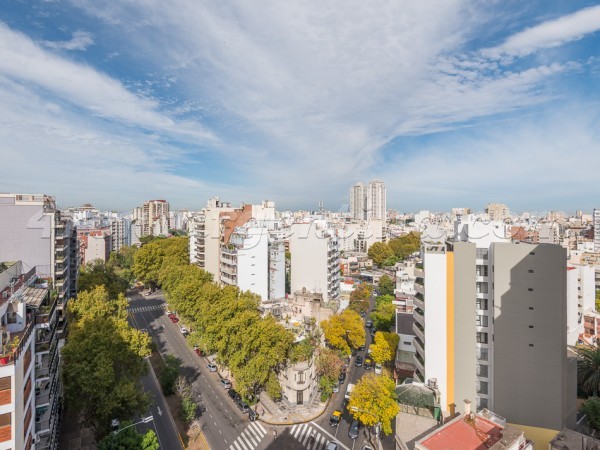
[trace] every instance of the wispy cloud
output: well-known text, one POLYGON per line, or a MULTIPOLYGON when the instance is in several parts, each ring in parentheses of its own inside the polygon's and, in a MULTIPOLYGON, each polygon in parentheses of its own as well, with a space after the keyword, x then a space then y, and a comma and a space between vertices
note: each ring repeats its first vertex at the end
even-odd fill
POLYGON ((94 37, 91 33, 81 30, 79 30, 74 32, 71 39, 67 41, 43 41, 42 43, 45 47, 61 50, 77 50, 82 51, 86 50, 89 46, 94 44, 94 37))
POLYGON ((484 50, 483 54, 490 57, 497 58, 501 56, 525 56, 540 49, 560 46, 567 42, 573 41, 600 30, 600 5, 595 5, 558 18, 554 20, 550 20, 512 35, 500 46, 484 50))

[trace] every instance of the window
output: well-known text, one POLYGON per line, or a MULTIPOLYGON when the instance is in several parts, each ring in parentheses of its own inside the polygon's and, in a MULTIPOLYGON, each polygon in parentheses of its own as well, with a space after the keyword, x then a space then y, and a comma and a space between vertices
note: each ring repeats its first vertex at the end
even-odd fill
POLYGON ((296 377, 298 384, 303 384, 305 381, 305 375, 304 371, 301 371, 300 373, 299 371, 296 377))
POLYGON ((488 366, 486 365, 477 364, 477 376, 484 377, 488 377, 488 366))
POLYGON ((535 252, 530 252, 530 255, 535 255, 535 252))
POLYGON ((479 394, 483 394, 487 395, 488 393, 488 383, 483 381, 477 381, 477 393, 479 394))
POLYGON ((487 294, 488 292, 488 283, 486 282, 477 282, 476 285, 476 291, 479 295, 480 293, 484 294, 487 294))
POLYGON ((488 258, 488 249, 484 249, 478 248, 476 250, 476 258, 479 259, 487 260, 488 258))
POLYGON ((488 349, 486 348, 477 348, 476 351, 477 355, 477 359, 483 361, 487 361, 488 359, 488 349))
POLYGON ((476 268, 476 272, 477 276, 483 276, 487 277, 488 275, 488 266, 486 265, 477 265, 476 268))
POLYGON ((528 288, 528 291, 531 292, 533 291, 533 288, 528 288))
POLYGON ((477 409, 479 410, 488 408, 488 399, 484 398, 478 398, 477 401, 477 409))
POLYGON ((477 331, 476 336, 477 343, 483 344, 487 344, 488 342, 488 333, 484 332, 478 332, 477 331))
POLYGON ((486 327, 488 326, 488 317, 483 315, 477 315, 476 318, 476 324, 477 326, 486 327))
POLYGON ((479 310, 487 311, 488 309, 488 299, 478 299, 480 298, 476 299, 476 308, 479 310))
POLYGON ((530 310, 534 310, 534 308, 530 306, 529 309, 530 310))
POLYGON ((528 272, 529 273, 534 273, 534 270, 533 269, 529 269, 528 272))
POLYGON ((535 327, 533 325, 529 325, 529 328, 532 329, 535 327))
POLYGON ((413 345, 412 344, 412 342, 408 341, 404 341, 403 344, 409 346, 413 345))

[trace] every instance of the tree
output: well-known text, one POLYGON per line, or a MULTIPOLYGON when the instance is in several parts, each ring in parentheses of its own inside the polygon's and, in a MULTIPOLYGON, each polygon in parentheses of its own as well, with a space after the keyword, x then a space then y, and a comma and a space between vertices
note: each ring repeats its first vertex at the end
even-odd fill
POLYGON ((335 351, 327 348, 319 348, 316 358, 316 365, 317 375, 321 377, 328 377, 335 380, 339 378, 344 364, 342 360, 335 351))
POLYGON ((85 291, 90 290, 98 286, 104 285, 110 297, 115 298, 121 293, 125 293, 129 285, 129 281, 120 277, 116 272, 114 266, 110 265, 99 259, 95 259, 81 267, 78 282, 78 287, 79 291, 85 291))
POLYGON ((600 390, 600 348, 589 346, 577 348, 578 358, 577 370, 578 382, 583 390, 594 397, 597 397, 600 390))
MULTIPOLYGON (((98 446, 99 450, 159 450, 159 445, 156 434, 153 430, 149 430, 143 435, 139 434, 134 427, 124 429, 117 434, 112 433, 108 434, 105 438, 100 441, 98 446)), ((126 422, 121 425, 123 427, 130 425, 130 423, 126 422)))
POLYGON ((340 350, 347 355, 351 354, 352 349, 356 349, 361 346, 365 345, 365 331, 363 322, 359 314, 352 310, 346 309, 341 314, 337 314, 326 320, 321 323, 325 338, 329 345, 340 350))
POLYGON ((160 447, 157 436, 153 430, 148 430, 143 437, 141 444, 141 450, 158 450, 160 447))
POLYGON ((581 409, 585 415, 589 426, 598 431, 600 431, 600 398, 594 396, 586 400, 581 409))
POLYGON ((392 239, 388 242, 388 246, 392 251, 398 260, 402 261, 406 259, 411 254, 419 250, 420 246, 420 233, 413 232, 401 237, 392 239))
POLYGON ((368 250, 368 255, 373 261, 377 266, 382 267, 385 261, 395 256, 393 251, 389 248, 387 244, 380 242, 375 242, 368 250))
POLYGON ((322 402, 328 401, 326 400, 331 397, 333 393, 333 387, 335 383, 335 379, 328 376, 322 376, 319 381, 319 390, 321 393, 320 397, 322 402))
POLYGON ((145 412, 149 404, 149 397, 144 392, 139 378, 147 372, 147 366, 143 358, 123 338, 115 320, 111 318, 99 317, 73 324, 68 340, 62 350, 64 391, 66 401, 72 411, 83 417, 84 425, 93 428, 98 441, 108 433, 112 419, 124 420, 145 412))
POLYGON ((158 377, 162 390, 165 395, 171 395, 175 393, 177 388, 176 383, 179 377, 179 369, 181 366, 181 360, 172 355, 167 355, 165 358, 165 364, 159 371, 158 377))
POLYGON ((595 309, 596 311, 600 311, 600 290, 596 290, 595 295, 595 309))
POLYGON ((372 294, 372 286, 366 282, 362 282, 350 293, 350 300, 353 301, 365 300, 369 300, 372 294))
POLYGON ((382 430, 385 434, 391 434, 392 431, 391 422, 399 412, 399 408, 395 393, 395 384, 393 380, 387 377, 378 376, 372 373, 368 373, 360 378, 356 384, 350 396, 348 409, 354 418, 367 426, 374 426, 380 422, 382 430))
POLYGON ((196 417, 197 406, 191 397, 183 397, 181 400, 183 418, 185 422, 191 422, 196 417))
POLYGON ((396 311, 396 306, 390 303, 380 303, 370 315, 370 317, 373 321, 374 327, 378 330, 384 331, 388 331, 394 322, 396 311))
POLYGON ((386 304, 391 304, 395 300, 395 296, 391 295, 381 295, 377 297, 376 298, 376 308, 379 308, 381 305, 386 304))
POLYGON ((394 294, 395 289, 395 285, 392 279, 387 275, 382 275, 379 280, 378 285, 378 286, 379 295, 389 295, 393 296, 394 294))
POLYGON ((371 351, 371 356, 374 361, 382 365, 394 359, 396 354, 396 350, 399 342, 399 335, 395 333, 381 332, 377 331, 375 335, 374 342, 370 347, 371 351))

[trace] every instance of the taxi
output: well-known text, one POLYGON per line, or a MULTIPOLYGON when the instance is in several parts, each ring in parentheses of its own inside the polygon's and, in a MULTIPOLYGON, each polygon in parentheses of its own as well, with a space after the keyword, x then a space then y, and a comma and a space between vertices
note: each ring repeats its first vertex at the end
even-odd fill
POLYGON ((330 425, 336 427, 334 426, 338 426, 341 420, 342 416, 342 411, 338 410, 334 410, 330 418, 330 425))

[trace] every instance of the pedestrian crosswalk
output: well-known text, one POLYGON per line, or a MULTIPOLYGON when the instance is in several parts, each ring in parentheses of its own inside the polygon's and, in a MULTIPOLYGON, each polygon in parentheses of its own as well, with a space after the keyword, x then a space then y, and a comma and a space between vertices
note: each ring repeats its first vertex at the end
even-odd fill
POLYGON ((302 446, 308 450, 320 450, 325 449, 326 445, 331 439, 327 436, 308 423, 298 424, 292 426, 290 431, 293 437, 299 441, 302 445, 302 446))
POLYGON ((266 429, 260 423, 255 421, 250 423, 242 432, 234 442, 230 445, 229 450, 252 450, 256 448, 267 433, 266 429))
POLYGON ((163 304, 147 306, 128 308, 128 311, 133 312, 142 312, 158 310, 166 309, 167 306, 164 302, 163 304))

